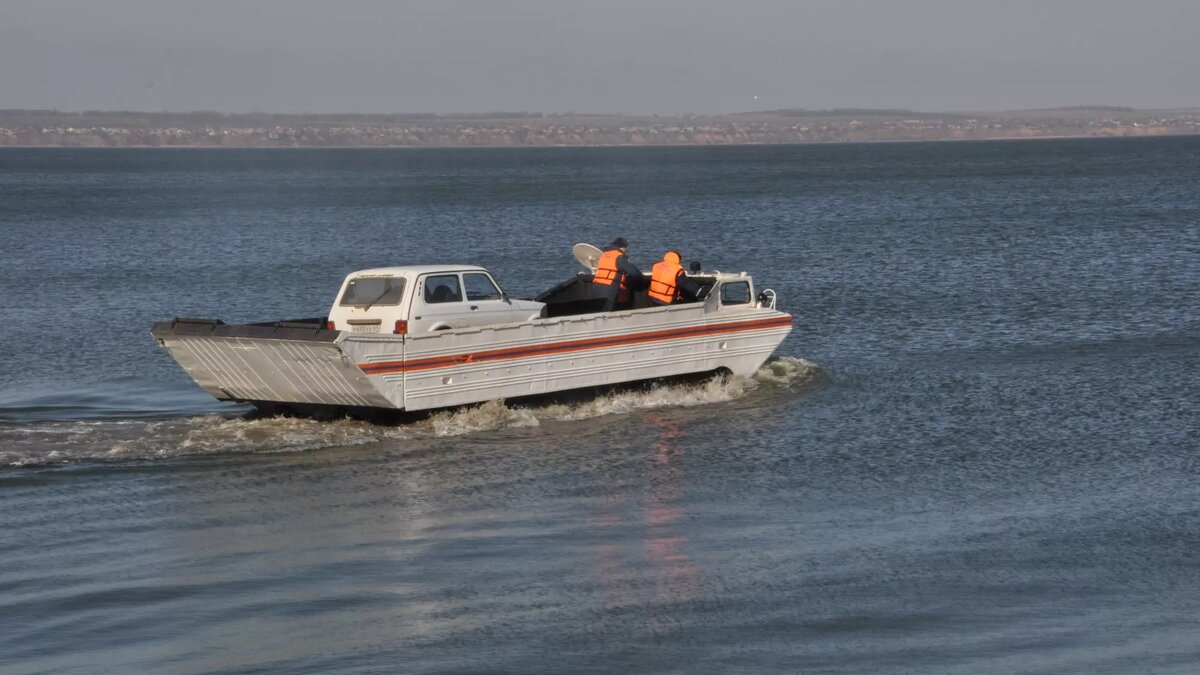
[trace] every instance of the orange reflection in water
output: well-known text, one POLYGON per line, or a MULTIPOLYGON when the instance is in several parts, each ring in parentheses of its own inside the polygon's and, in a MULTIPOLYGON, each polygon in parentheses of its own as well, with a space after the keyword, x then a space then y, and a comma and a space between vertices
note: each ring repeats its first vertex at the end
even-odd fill
POLYGON ((656 473, 650 497, 644 509, 643 520, 647 533, 646 546, 649 562, 663 572, 662 590, 674 595, 685 594, 671 599, 678 602, 694 597, 696 569, 689 562, 686 550, 689 537, 678 532, 677 524, 687 515, 685 507, 680 504, 687 484, 682 462, 684 451, 678 440, 683 434, 677 422, 652 413, 644 416, 645 421, 659 429, 659 435, 653 445, 656 473))
POLYGON ((637 488, 616 491, 600 503, 591 520, 591 532, 595 539, 590 549, 591 568, 599 587, 600 610, 641 606, 649 633, 658 634, 677 628, 687 615, 680 606, 702 593, 702 573, 689 559, 688 548, 692 536, 682 530, 689 514, 683 503, 687 490, 684 447, 679 443, 685 435, 676 422, 657 414, 646 414, 643 419, 657 434, 649 447, 640 506, 634 506, 627 501, 637 488))

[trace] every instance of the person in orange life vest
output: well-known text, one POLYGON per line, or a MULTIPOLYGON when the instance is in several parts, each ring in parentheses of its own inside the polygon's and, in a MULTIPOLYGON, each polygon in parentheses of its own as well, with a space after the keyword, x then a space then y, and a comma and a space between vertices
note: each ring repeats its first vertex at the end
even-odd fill
POLYGON ((618 237, 604 251, 597 262, 597 269, 593 277, 593 284, 599 286, 600 294, 606 301, 603 311, 613 311, 618 305, 627 306, 630 299, 630 289, 639 290, 645 287, 643 273, 627 259, 628 243, 624 238, 618 237))
POLYGON ((672 250, 665 252, 662 260, 653 266, 650 281, 648 295, 652 305, 668 305, 681 301, 695 299, 700 290, 699 284, 693 280, 687 277, 681 264, 681 256, 679 252, 672 250))

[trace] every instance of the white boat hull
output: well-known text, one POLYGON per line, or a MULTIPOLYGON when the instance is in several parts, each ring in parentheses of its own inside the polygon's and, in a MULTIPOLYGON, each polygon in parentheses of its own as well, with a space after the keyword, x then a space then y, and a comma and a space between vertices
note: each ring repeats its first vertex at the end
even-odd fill
POLYGON ((712 302, 565 317, 412 335, 396 335, 331 331, 319 327, 297 328, 298 324, 227 326, 218 322, 179 320, 154 325, 153 334, 191 377, 217 399, 255 403, 263 408, 317 406, 354 410, 419 411, 714 371, 748 375, 759 369, 791 330, 791 315, 758 306, 716 309, 712 302))

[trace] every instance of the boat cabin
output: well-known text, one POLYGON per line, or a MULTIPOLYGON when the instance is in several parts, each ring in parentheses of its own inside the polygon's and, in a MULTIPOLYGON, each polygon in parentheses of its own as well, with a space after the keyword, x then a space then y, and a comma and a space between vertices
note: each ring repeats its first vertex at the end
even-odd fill
MULTIPOLYGON (((328 314, 326 328, 357 333, 409 334, 528 321, 536 319, 601 313, 605 306, 604 290, 592 283, 592 272, 582 272, 530 300, 514 299, 508 296, 485 268, 465 265, 451 266, 442 265, 377 268, 354 272, 346 277, 328 314)), ((698 297, 681 304, 699 303, 711 312, 725 307, 774 304, 774 300, 756 296, 752 278, 745 274, 691 272, 687 275, 701 287, 698 297)), ((652 308, 645 287, 631 289, 630 301, 617 307, 618 311, 652 308)))
POLYGON ((500 287, 486 269, 476 266, 443 266, 380 267, 356 272, 345 277, 328 316, 327 328, 362 333, 408 334, 532 320, 542 316, 543 304, 535 301, 511 299, 500 287))

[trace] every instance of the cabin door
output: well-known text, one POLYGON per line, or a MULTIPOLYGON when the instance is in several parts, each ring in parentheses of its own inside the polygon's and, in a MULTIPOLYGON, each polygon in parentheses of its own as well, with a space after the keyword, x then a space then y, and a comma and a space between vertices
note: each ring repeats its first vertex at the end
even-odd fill
POLYGON ((515 320, 508 315, 513 309, 509 302, 504 301, 501 292, 489 275, 482 273, 469 273, 462 274, 464 284, 467 308, 469 312, 469 323, 473 326, 490 325, 515 320))
POLYGON ((467 314, 468 310, 464 300, 459 274, 436 274, 423 276, 419 283, 414 296, 409 329, 409 333, 419 333, 446 328, 461 328, 470 325, 467 314))

